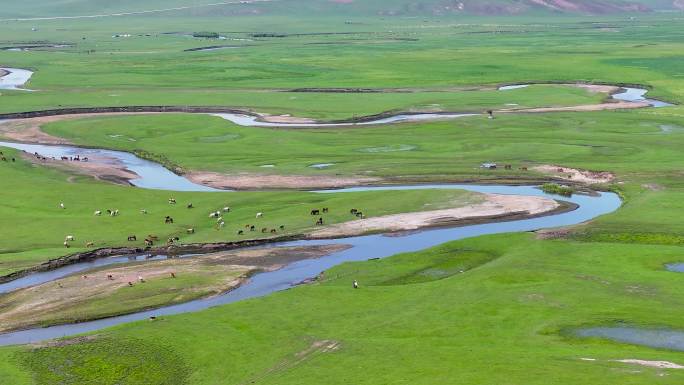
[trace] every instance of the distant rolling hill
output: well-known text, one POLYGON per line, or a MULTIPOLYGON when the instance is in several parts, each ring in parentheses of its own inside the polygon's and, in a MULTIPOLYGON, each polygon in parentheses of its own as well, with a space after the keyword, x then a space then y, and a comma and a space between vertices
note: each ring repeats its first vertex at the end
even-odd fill
POLYGON ((277 14, 282 15, 314 15, 318 16, 335 15, 364 16, 412 16, 485 15, 493 16, 537 14, 610 14, 684 10, 684 0, 277 0, 255 3, 237 0, 231 5, 216 5, 226 0, 32 0, 21 2, 15 0, 0 3, 0 19, 17 18, 68 16, 81 16, 101 14, 153 11, 163 11, 155 14, 204 16, 277 14), (169 10, 177 7, 184 8, 175 11, 169 10))

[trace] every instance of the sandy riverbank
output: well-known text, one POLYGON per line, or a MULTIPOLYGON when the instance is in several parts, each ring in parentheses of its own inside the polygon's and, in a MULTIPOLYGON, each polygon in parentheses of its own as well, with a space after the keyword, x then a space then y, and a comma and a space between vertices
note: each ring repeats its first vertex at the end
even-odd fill
POLYGON ((321 257, 346 249, 347 245, 323 245, 319 246, 267 248, 229 251, 188 258, 181 258, 117 265, 77 274, 39 285, 17 290, 0 298, 0 333, 38 325, 79 322, 185 302, 201 297, 215 295, 235 289, 247 280, 250 275, 258 271, 273 271, 298 260, 321 257))
POLYGON ((362 219, 329 226, 311 233, 310 238, 333 238, 346 237, 378 232, 393 232, 417 230, 422 228, 456 223, 460 221, 470 221, 478 219, 484 219, 503 218, 517 215, 534 216, 550 212, 559 208, 560 204, 555 200, 541 197, 489 194, 484 194, 484 202, 463 207, 448 209, 389 215, 385 216, 362 219))

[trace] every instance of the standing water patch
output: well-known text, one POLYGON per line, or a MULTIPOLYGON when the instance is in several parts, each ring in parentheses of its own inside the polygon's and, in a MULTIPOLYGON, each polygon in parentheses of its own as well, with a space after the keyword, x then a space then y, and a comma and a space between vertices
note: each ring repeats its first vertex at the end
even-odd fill
POLYGON ((583 337, 591 337, 608 339, 613 341, 656 348, 684 351, 684 332, 670 329, 645 329, 633 327, 597 327, 593 328, 582 329, 576 332, 576 335, 583 337))

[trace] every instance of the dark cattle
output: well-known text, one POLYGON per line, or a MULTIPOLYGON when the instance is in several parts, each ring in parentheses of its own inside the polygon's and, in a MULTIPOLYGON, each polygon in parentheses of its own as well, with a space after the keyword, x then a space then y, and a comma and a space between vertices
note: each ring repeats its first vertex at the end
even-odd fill
POLYGON ((108 274, 107 276, 108 280, 112 280, 114 279, 112 274, 108 274))
POLYGON ((137 237, 134 235, 130 235, 132 236, 128 236, 128 241, 137 241, 137 237))
POLYGON ((266 228, 262 228, 261 231, 261 233, 265 233, 269 230, 266 228))
POLYGON ((324 223, 324 221, 322 217, 318 219, 316 223, 316 225, 323 225, 324 223))
POLYGON ((280 230, 284 230, 285 228, 284 224, 283 226, 282 224, 280 227, 279 225, 280 230))
POLYGON ((355 215, 357 216, 355 217, 361 218, 365 217, 364 216, 363 212, 358 211, 355 215))
POLYGON ((312 210, 311 209, 310 215, 314 216, 316 215, 320 215, 320 210, 316 209, 312 210))
POLYGON ((250 231, 255 231, 256 229, 254 225, 253 225, 249 227, 250 231))
POLYGON ((158 241, 159 239, 159 237, 155 235, 148 235, 148 238, 152 241, 158 241))
POLYGON ((322 211, 323 213, 327 213, 329 212, 329 208, 325 207, 327 208, 323 208, 322 211))
POLYGON ((146 246, 149 247, 153 246, 153 241, 149 239, 145 239, 144 241, 146 246))
POLYGON ((270 232, 271 233, 273 234, 277 232, 277 230, 275 229, 271 229, 270 232))
POLYGON ((12 158, 11 159, 12 162, 16 162, 16 160, 14 157, 12 158))
POLYGON ((173 218, 169 217, 171 216, 166 216, 165 219, 165 224, 172 224, 174 223, 173 218))
POLYGON ((171 272, 170 274, 172 278, 176 278, 176 276, 174 272, 171 272))
POLYGON ((504 166, 505 170, 512 170, 512 166, 513 165, 507 164, 504 166))
POLYGON ((243 230, 239 230, 237 233, 237 235, 243 235, 244 233, 244 231, 243 230))
POLYGON ((129 281, 128 284, 129 287, 133 287, 133 283, 129 281))
POLYGON ((519 170, 522 171, 528 171, 528 168, 526 167, 520 167, 519 170))
POLYGON ((350 214, 355 215, 358 211, 358 210, 354 208, 350 210, 350 214))

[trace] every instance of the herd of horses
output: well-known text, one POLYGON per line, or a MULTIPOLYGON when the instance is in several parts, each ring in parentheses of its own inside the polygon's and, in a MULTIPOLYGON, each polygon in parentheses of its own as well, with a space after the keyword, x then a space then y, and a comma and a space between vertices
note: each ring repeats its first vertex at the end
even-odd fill
MULTIPOLYGON (((209 218, 216 220, 215 227, 218 231, 225 226, 223 215, 231 212, 231 208, 227 206, 220 210, 209 212, 209 218)), ((322 226, 326 223, 322 215, 331 213, 329 207, 325 207, 321 209, 310 209, 310 216, 318 217, 315 221, 314 226, 322 226)), ((258 226, 254 224, 246 224, 243 229, 236 230, 237 235, 242 236, 249 232, 256 232, 258 226)), ((150 248, 160 241, 158 236, 151 234, 144 238, 145 247, 150 248)), ((275 234, 286 229, 285 225, 281 225, 276 228, 261 227, 261 233, 264 234, 268 233, 275 234)), ((73 235, 67 235, 63 244, 65 248, 70 248, 75 239, 73 235)), ((361 219, 365 218, 364 213, 356 208, 352 208, 349 213, 354 216, 361 219)), ((181 240, 178 236, 168 237, 166 245, 173 245, 181 240)), ((105 211, 112 217, 119 215, 119 209, 109 209, 105 211)), ((164 218, 164 224, 174 224, 174 218, 166 214, 164 218)), ((138 236, 133 234, 127 237, 127 242, 138 242, 138 236)), ((259 212, 255 214, 256 221, 264 218, 264 212, 259 212)), ((169 198, 167 202, 171 205, 176 205, 178 201, 174 198, 169 198)), ((195 234, 195 228, 190 228, 186 229, 186 234, 195 234)), ((195 209, 194 203, 186 203, 186 209, 195 209)), ((95 247, 94 242, 86 242, 86 248, 90 248, 95 247)), ((94 212, 94 216, 102 216, 102 211, 98 210, 94 212)), ((147 215, 147 210, 143 209, 139 213, 147 215)), ((60 203, 60 208, 67 209, 64 204, 60 203)))

